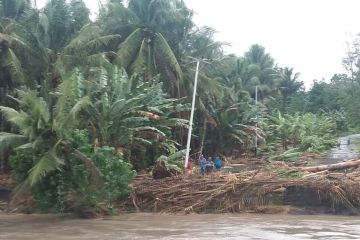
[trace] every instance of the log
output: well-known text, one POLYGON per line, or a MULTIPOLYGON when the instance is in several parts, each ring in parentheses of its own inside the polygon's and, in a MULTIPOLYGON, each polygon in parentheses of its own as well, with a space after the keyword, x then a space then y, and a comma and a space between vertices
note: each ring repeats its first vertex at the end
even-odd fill
POLYGON ((297 168, 301 171, 314 172, 326 171, 326 170, 330 171, 346 169, 360 166, 360 159, 358 160, 351 160, 344 162, 332 164, 315 166, 307 167, 303 167, 297 168))

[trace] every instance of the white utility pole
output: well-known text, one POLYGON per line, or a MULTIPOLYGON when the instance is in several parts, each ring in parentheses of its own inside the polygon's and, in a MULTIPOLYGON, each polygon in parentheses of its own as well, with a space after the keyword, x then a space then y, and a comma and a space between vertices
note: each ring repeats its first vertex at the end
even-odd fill
POLYGON ((193 119, 195 106, 195 102, 197 89, 198 76, 199 72, 199 68, 200 62, 207 63, 205 64, 210 64, 210 62, 218 61, 222 61, 224 58, 224 57, 220 59, 214 59, 216 60, 210 59, 212 60, 202 58, 202 59, 195 58, 190 56, 187 57, 192 59, 197 63, 196 66, 195 76, 193 94, 191 110, 189 125, 189 128, 187 142, 186 153, 184 167, 186 168, 188 164, 189 160, 190 152, 191 136, 193 124, 193 119))
POLYGON ((192 100, 191 113, 190 117, 188 134, 186 151, 185 162, 184 167, 186 168, 188 164, 190 151, 191 136, 192 132, 193 120, 195 104, 195 100, 197 88, 198 75, 199 69, 200 59, 197 59, 196 62, 197 62, 196 67, 195 78, 194 83, 193 96, 192 100))
POLYGON ((255 101, 256 113, 256 117, 255 132, 255 157, 257 154, 257 134, 258 118, 258 106, 257 108, 258 104, 258 87, 256 84, 255 91, 255 101))

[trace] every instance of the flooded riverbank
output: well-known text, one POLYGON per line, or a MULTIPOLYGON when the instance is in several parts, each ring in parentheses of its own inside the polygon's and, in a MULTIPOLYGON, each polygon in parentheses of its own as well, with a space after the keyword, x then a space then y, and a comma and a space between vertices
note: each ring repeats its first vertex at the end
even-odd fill
MULTIPOLYGON (((242 240, 249 239, 279 240, 336 239, 360 239, 360 217, 339 216, 331 215, 295 215, 277 214, 273 215, 241 214, 205 214, 171 215, 151 213, 125 214, 111 218, 86 220, 52 215, 39 215, 35 214, 29 215, 0 215, 0 239, 13 240, 40 240, 44 239, 65 240, 93 240, 102 239, 106 240, 121 239, 223 239, 238 239, 242 240)), ((307 202, 300 198, 309 198, 309 205, 317 204, 315 200, 319 200, 317 208, 322 208, 327 201, 301 193, 297 195, 291 194, 303 204, 307 202)), ((342 152, 345 148, 352 150, 352 143, 348 145, 345 138, 339 148, 342 152)), ((286 190, 284 199, 289 203, 285 205, 296 205, 293 200, 289 199, 286 190)), ((234 193, 236 179, 225 179, 224 184, 231 180, 233 185, 230 192, 234 193)), ((329 159, 339 161, 342 155, 332 152, 334 157, 329 159)), ((248 189, 258 189, 263 185, 249 185, 248 189)), ((250 178, 249 184, 254 184, 257 178, 250 178)), ((160 207, 160 200, 155 204, 148 206, 160 207)), ((268 177, 274 185, 275 177, 268 177)), ((318 175, 315 180, 318 184, 321 179, 318 175)), ((194 183, 188 184, 194 190, 194 183)), ((319 196, 319 191, 315 190, 316 196, 319 196)), ((266 189, 272 187, 267 183, 266 189)), ((255 198, 247 198, 249 202, 255 198)), ((273 188, 278 191, 278 186, 273 188)), ((335 179, 335 175, 329 179, 335 179)), ((221 199, 220 204, 225 203, 221 199)), ((180 200, 176 203, 185 202, 180 200)), ((308 211, 300 211, 298 212, 303 213, 308 211)))
POLYGON ((284 215, 227 214, 174 215, 145 214, 126 214, 106 219, 83 220, 79 219, 66 219, 51 215, 0 215, 0 239, 13 240, 41 240, 45 239, 68 240, 78 239, 83 240, 102 239, 106 240, 123 239, 241 239, 289 240, 324 239, 360 239, 360 217, 321 216, 301 215, 296 216, 284 215))

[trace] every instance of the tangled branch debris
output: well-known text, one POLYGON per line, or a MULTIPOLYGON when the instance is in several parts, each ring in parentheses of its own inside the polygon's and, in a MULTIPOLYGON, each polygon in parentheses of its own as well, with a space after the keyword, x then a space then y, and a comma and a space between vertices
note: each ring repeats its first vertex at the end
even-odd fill
MULTIPOLYGON (((143 211, 176 213, 203 212, 234 212, 255 211, 259 212, 264 206, 292 204, 291 189, 304 189, 311 190, 312 196, 302 196, 306 198, 315 198, 311 200, 333 208, 341 207, 358 211, 360 204, 360 169, 350 173, 321 171, 316 173, 309 173, 296 168, 291 168, 284 164, 278 163, 276 164, 271 164, 259 170, 248 171, 218 176, 212 176, 204 177, 196 175, 171 177, 156 180, 147 175, 138 176, 133 183, 133 192, 131 202, 137 209, 143 211)), ((310 194, 305 190, 303 194, 310 194)))

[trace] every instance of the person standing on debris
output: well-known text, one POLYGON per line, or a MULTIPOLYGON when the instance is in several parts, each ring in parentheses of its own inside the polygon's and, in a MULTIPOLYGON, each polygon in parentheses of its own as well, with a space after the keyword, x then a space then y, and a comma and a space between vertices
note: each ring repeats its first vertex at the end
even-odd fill
POLYGON ((208 161, 206 161, 205 167, 205 171, 206 175, 210 175, 213 169, 213 164, 211 156, 210 158, 209 156, 208 161))
POLYGON ((193 166, 193 159, 191 158, 190 157, 187 167, 188 170, 192 170, 193 166))
POLYGON ((222 163, 221 159, 217 156, 214 161, 214 165, 216 172, 220 174, 222 165, 222 163))
POLYGON ((205 174, 205 170, 207 162, 207 161, 202 154, 201 154, 199 158, 199 162, 200 174, 203 175, 205 174))
POLYGON ((190 158, 187 166, 185 170, 185 173, 189 175, 192 173, 193 167, 193 160, 194 159, 190 158))

